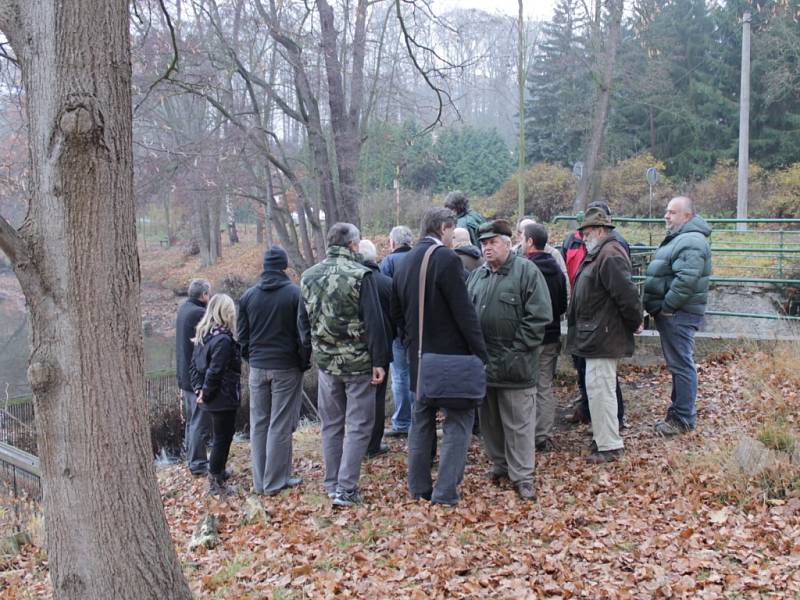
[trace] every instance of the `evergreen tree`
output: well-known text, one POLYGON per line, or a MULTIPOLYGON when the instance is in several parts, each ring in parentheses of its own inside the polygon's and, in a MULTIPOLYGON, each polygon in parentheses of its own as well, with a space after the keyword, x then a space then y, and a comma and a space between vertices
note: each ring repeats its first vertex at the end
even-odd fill
POLYGON ((588 131, 594 85, 587 65, 588 61, 586 45, 586 24, 579 9, 581 5, 580 0, 560 0, 551 22, 543 24, 542 41, 531 65, 528 76, 528 99, 525 110, 526 161, 530 164, 541 161, 554 162, 569 165, 580 159, 588 131))
POLYGON ((791 2, 767 2, 753 16, 753 28, 751 58, 751 121, 750 156, 752 161, 767 169, 787 166, 800 161, 800 27, 794 15, 800 14, 800 0, 791 2))
POLYGON ((512 171, 512 157, 508 148, 497 130, 468 127, 446 129, 436 142, 434 148, 439 164, 435 191, 444 192, 459 188, 473 195, 491 195, 500 188, 512 171))

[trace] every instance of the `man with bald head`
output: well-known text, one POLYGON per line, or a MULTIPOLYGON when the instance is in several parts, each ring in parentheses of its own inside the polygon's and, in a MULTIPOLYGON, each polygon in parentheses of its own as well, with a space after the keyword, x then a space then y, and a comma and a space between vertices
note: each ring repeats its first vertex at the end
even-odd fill
POLYGON ((456 227, 453 232, 453 250, 459 257, 465 270, 465 278, 473 271, 484 263, 484 259, 481 250, 472 244, 470 240, 470 235, 467 229, 456 227))
POLYGON ((697 374, 694 361, 695 335, 705 315, 709 282, 712 269, 709 239, 711 228, 699 215, 695 214, 692 200, 687 197, 676 197, 669 202, 665 214, 667 233, 647 269, 644 290, 644 308, 654 319, 659 332, 663 353, 673 380, 671 403, 665 419, 656 423, 655 430, 658 435, 670 437, 695 429, 696 422, 697 374))

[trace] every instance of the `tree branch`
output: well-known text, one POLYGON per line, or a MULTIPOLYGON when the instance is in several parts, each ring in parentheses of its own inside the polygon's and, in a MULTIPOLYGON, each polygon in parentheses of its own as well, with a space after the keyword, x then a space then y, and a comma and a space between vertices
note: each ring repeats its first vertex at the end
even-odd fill
POLYGON ((0 214, 0 248, 7 256, 12 266, 17 265, 20 261, 25 259, 27 253, 24 241, 15 228, 0 214))
POLYGON ((20 15, 19 14, 19 6, 17 0, 0 0, 0 31, 4 32, 7 36, 19 26, 20 15))
POLYGON ((173 55, 172 60, 164 73, 151 83, 142 99, 135 106, 133 112, 135 114, 141 105, 145 102, 156 85, 162 81, 168 80, 171 74, 177 70, 179 58, 177 43, 176 34, 171 18, 167 10, 163 0, 157 0, 164 15, 170 34, 173 51, 173 55))
POLYGON ((424 135, 433 129, 436 125, 441 123, 445 100, 456 110, 456 114, 461 116, 448 91, 443 88, 436 85, 430 77, 428 71, 420 65, 412 48, 412 44, 419 46, 409 32, 402 14, 401 7, 401 0, 395 0, 396 13, 408 54, 414 67, 420 74, 423 78, 427 86, 436 93, 437 103, 437 113, 435 118, 432 123, 425 127, 419 135, 424 135))

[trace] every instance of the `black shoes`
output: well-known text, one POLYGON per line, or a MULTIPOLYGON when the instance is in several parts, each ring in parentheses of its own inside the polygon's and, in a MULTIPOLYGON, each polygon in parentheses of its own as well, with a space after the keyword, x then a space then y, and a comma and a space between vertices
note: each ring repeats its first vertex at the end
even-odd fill
POLYGON ((388 453, 391 449, 385 443, 381 443, 377 451, 367 452, 366 455, 369 459, 388 453))
POLYGON ((590 464, 602 464, 619 460, 624 455, 624 449, 619 449, 603 451, 596 450, 586 457, 586 462, 590 464))
POLYGON ((519 496, 522 500, 531 501, 535 500, 536 496, 534 486, 532 482, 528 481, 523 481, 515 484, 515 488, 519 496))
POLYGON ((549 438, 535 444, 535 448, 537 452, 544 453, 556 451, 556 447, 553 441, 549 438))
POLYGON ((407 437, 408 435, 408 431, 404 431, 400 430, 391 429, 387 431, 383 434, 387 437, 407 437))

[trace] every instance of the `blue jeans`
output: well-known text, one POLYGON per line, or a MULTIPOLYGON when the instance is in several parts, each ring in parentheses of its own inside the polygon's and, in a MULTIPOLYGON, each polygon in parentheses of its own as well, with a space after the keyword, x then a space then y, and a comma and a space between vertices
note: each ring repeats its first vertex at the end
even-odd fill
POLYGON ((695 334, 703 320, 703 316, 678 310, 672 315, 664 315, 660 313, 655 316, 655 323, 660 335, 661 346, 668 368, 672 375, 673 383, 671 395, 671 405, 667 412, 667 418, 676 419, 693 429, 696 423, 697 374, 694 361, 695 334))
POLYGON ((408 432, 411 425, 414 400, 414 394, 410 389, 410 370, 406 350, 398 337, 392 343, 393 357, 390 367, 392 382, 392 391, 395 410, 391 420, 393 430, 398 431, 408 432))

